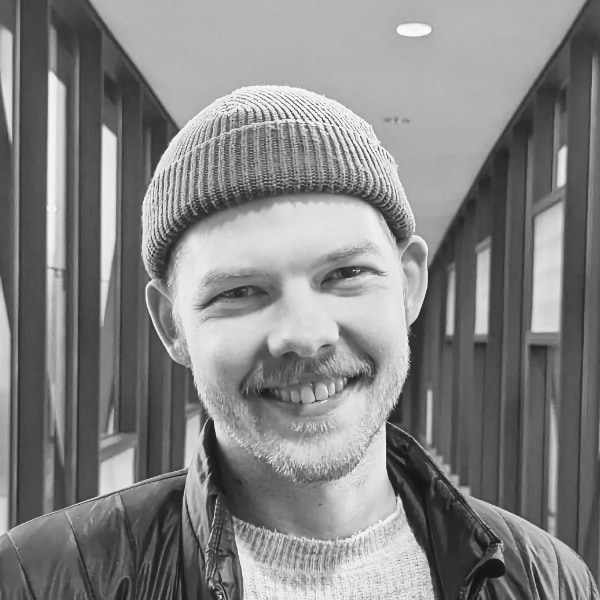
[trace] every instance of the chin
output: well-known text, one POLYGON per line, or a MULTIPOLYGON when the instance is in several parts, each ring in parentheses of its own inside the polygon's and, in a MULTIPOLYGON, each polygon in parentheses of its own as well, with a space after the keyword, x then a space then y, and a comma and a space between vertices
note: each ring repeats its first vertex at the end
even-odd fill
POLYGON ((252 445, 248 449, 258 461, 270 467, 278 476, 295 483, 313 483, 339 480, 353 472, 366 456, 377 432, 381 429, 374 424, 367 432, 361 428, 342 427, 338 423, 337 431, 328 430, 328 423, 321 420, 302 422, 297 429, 301 430, 294 435, 294 439, 271 435, 252 445))

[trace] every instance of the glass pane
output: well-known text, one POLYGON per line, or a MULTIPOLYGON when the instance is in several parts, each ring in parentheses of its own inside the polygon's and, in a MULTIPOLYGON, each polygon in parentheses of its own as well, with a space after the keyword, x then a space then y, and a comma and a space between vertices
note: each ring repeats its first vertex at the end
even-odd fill
POLYGON ((491 251, 489 245, 480 249, 477 254, 476 277, 476 296, 475 329, 474 333, 480 335, 488 335, 489 315, 490 272, 490 263, 491 251))
POLYGON ((560 93, 557 102, 555 112, 555 146, 554 169, 554 187, 559 188, 565 186, 567 179, 567 156, 568 152, 567 141, 568 126, 567 103, 567 92, 565 87, 560 93))
POLYGON ((134 483, 135 447, 130 447, 110 458, 102 461, 100 465, 99 488, 99 494, 102 495, 128 487, 134 483))
POLYGON ((201 429, 201 416, 200 412, 196 412, 188 416, 186 423, 184 463, 185 467, 189 466, 194 454, 198 442, 201 429))
MULTIPOLYGON (((46 302, 47 320, 47 332, 46 341, 48 419, 46 459, 45 510, 51 510, 66 503, 65 443, 66 419, 66 338, 67 316, 67 260, 66 256, 67 208, 67 86, 50 70, 48 77, 48 115, 47 220, 47 246, 46 250, 47 296, 46 302)), ((56 33, 52 28, 50 57, 56 56, 56 33)))
POLYGON ((0 79, 1 93, 4 110, 5 125, 7 129, 9 139, 12 143, 13 117, 13 35, 11 31, 0 24, 0 79))
POLYGON ((111 434, 116 431, 115 422, 116 413, 115 406, 117 376, 115 367, 118 354, 117 341, 117 310, 118 302, 117 275, 118 271, 117 250, 118 170, 118 140, 116 134, 104 124, 102 130, 101 200, 101 274, 100 291, 101 295, 100 316, 100 434, 111 434))
POLYGON ((10 386, 11 382, 11 333, 3 287, 0 278, 0 535, 8 529, 9 519, 9 496, 10 470, 11 404, 10 386))
POLYGON ((446 335, 450 336, 454 335, 455 309, 456 278, 456 273, 455 266, 453 265, 448 269, 447 276, 447 285, 446 308, 446 335))
POLYGON ((531 206, 533 199, 533 176, 534 154, 534 148, 533 135, 530 133, 527 138, 527 149, 526 172, 526 196, 525 201, 527 206, 531 206))
POLYGON ((531 328, 531 332, 559 332, 560 328, 562 284, 564 209, 564 202, 562 200, 535 216, 533 223, 533 274, 531 328))
POLYGON ((559 385, 558 381, 559 373, 559 351, 549 348, 547 361, 548 375, 548 387, 546 391, 546 397, 548 409, 547 428, 546 470, 547 476, 547 509, 546 530, 553 535, 557 535, 557 518, 558 480, 559 438, 558 419, 559 385))
POLYGON ((427 444, 431 447, 433 444, 433 391, 431 387, 428 387, 426 394, 426 440, 427 444))
MULTIPOLYGON (((0 219, 0 535, 8 529, 10 524, 9 509, 11 467, 10 454, 11 430, 11 342, 10 301, 9 296, 11 271, 12 251, 10 246, 12 238, 9 228, 11 227, 10 218, 0 219)), ((7 216, 12 197, 12 172, 11 157, 12 153, 13 103, 12 99, 13 89, 13 35, 7 26, 12 23, 0 23, 0 205, 7 216)))

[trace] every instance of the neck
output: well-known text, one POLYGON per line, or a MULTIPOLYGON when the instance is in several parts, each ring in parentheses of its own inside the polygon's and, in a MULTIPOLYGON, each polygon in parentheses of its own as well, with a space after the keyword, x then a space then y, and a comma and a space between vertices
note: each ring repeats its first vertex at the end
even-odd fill
POLYGON ((293 536, 327 540, 348 537, 384 519, 392 513, 396 506, 395 494, 388 477, 386 466, 386 439, 384 426, 377 434, 365 456, 353 472, 337 480, 311 483, 299 483, 283 478, 266 465, 248 455, 219 441, 222 485, 225 492, 229 509, 237 518, 252 524, 293 536))

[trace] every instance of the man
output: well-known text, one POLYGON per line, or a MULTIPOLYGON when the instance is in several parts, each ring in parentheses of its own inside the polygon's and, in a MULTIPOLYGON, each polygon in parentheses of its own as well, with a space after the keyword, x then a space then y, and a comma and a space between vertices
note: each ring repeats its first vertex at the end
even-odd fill
POLYGON ((195 598, 238 599, 379 598, 436 599, 499 598, 599 598, 590 573, 573 551, 529 523, 480 501, 464 499, 413 439, 385 422, 402 389, 409 366, 408 330, 419 312, 427 288, 427 247, 414 232, 414 221, 391 156, 383 149, 370 126, 340 104, 298 88, 263 86, 240 89, 210 105, 182 129, 163 155, 145 199, 143 213, 143 259, 152 279, 147 287, 147 304, 156 330, 172 359, 192 369, 196 387, 209 415, 193 465, 185 472, 169 474, 32 521, 0 537, 0 598, 195 598))

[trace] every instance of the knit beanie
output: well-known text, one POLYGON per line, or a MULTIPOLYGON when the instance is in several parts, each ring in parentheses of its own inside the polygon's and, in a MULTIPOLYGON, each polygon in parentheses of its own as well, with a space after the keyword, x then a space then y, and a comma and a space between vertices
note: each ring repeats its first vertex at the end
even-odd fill
POLYGON ((413 234, 415 226, 414 218, 399 178, 395 160, 381 145, 371 126, 340 103, 306 90, 283 86, 253 86, 239 89, 215 101, 188 122, 170 143, 158 164, 144 199, 142 214, 142 255, 145 267, 151 278, 163 278, 166 274, 170 251, 180 235, 192 224, 215 212, 255 199, 306 192, 352 195, 370 203, 381 212, 395 237, 401 240, 413 234))

